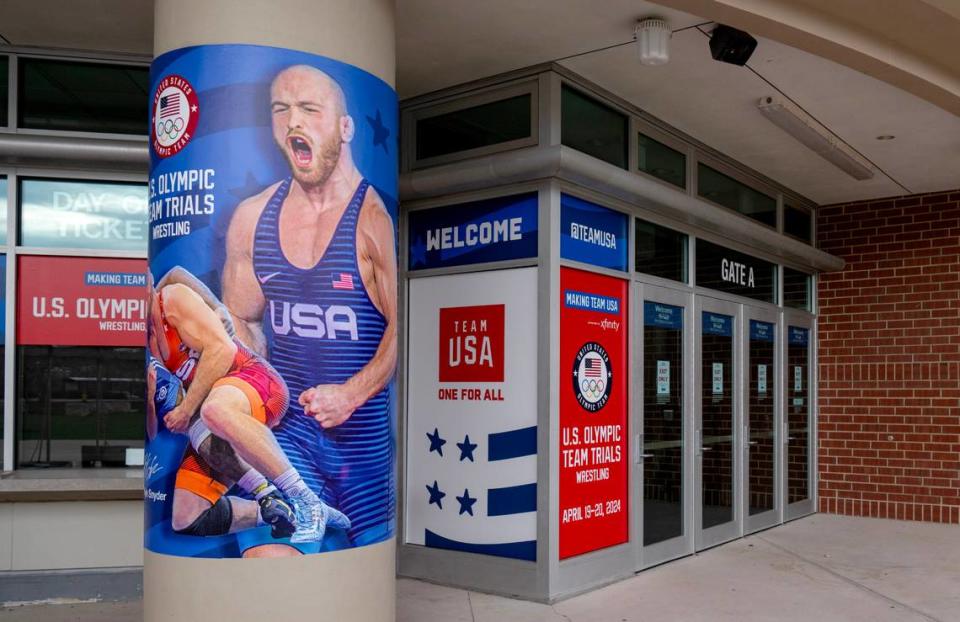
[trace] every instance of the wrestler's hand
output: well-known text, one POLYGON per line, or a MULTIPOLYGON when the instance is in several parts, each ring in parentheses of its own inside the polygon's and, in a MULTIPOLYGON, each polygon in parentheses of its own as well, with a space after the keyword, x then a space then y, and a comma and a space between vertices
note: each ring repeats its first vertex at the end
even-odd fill
POLYGON ((357 407, 356 403, 349 391, 342 385, 331 385, 320 385, 306 390, 299 397, 299 402, 303 407, 305 415, 313 417, 320 426, 325 429, 338 426, 345 422, 353 413, 357 407))
POLYGON ((171 432, 185 434, 189 427, 191 416, 185 409, 178 405, 167 414, 164 418, 164 422, 166 426, 171 432))

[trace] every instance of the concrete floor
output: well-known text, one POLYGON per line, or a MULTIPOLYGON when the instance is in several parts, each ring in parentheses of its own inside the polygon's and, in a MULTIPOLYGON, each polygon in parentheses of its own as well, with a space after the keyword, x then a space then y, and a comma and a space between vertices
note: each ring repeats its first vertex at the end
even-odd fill
MULTIPOLYGON (((549 606, 401 579, 398 585, 398 622, 542 622, 729 621, 898 621, 960 621, 960 526, 816 515, 642 573, 628 580, 549 606)), ((134 622, 142 619, 140 603, 96 603, 32 606, 0 610, 0 620, 12 622, 134 622)))

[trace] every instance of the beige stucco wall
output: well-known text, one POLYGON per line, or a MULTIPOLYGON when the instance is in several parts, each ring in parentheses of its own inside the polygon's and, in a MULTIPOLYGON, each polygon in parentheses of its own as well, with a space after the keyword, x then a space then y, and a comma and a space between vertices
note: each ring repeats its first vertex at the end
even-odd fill
POLYGON ((137 566, 142 565, 143 501, 77 501, 73 502, 13 503, 0 503, 0 570, 26 571, 137 566))

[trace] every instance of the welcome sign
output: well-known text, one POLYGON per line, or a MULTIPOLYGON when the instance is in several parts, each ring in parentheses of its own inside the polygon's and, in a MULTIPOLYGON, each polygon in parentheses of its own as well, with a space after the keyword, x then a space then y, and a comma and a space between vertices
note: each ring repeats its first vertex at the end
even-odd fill
POLYGON ((409 216, 409 270, 420 270, 535 257, 538 249, 538 200, 535 192, 411 212, 409 216))

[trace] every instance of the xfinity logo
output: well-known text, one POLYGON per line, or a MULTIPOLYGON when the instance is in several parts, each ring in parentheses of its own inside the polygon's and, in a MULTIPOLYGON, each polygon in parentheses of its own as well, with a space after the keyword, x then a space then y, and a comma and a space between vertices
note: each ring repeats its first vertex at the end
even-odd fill
POLYGON ((307 303, 294 303, 270 301, 271 324, 276 335, 287 335, 292 332, 297 336, 316 339, 347 339, 354 341, 359 340, 356 314, 350 307, 342 305, 331 305, 325 309, 319 305, 307 303))

